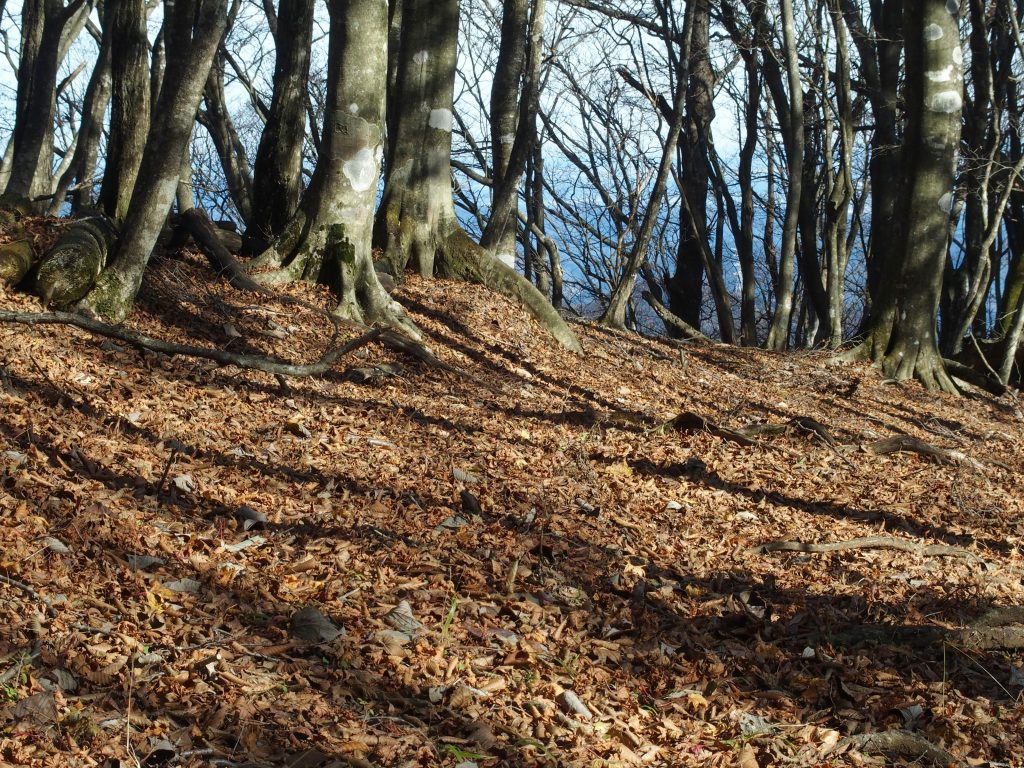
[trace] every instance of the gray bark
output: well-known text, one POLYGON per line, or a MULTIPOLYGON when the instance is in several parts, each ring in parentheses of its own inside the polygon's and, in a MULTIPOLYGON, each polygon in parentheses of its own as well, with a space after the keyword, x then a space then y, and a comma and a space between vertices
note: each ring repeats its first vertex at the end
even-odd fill
POLYGON ((150 108, 150 84, 145 0, 107 0, 104 9, 103 44, 111 47, 112 96, 110 126, 104 176, 100 202, 107 215, 121 221, 126 214, 146 145, 150 108))
POLYGON ((123 233, 113 260, 100 275, 95 286, 78 306, 82 311, 119 322, 126 316, 141 283, 143 273, 174 199, 183 155, 188 145, 202 93, 212 62, 226 27, 226 0, 174 0, 166 3, 163 34, 167 44, 168 58, 138 174, 124 220, 123 233))
POLYGON ((314 0, 281 0, 275 24, 276 55, 272 101, 256 155, 253 169, 252 214, 248 229, 248 235, 269 240, 281 232, 297 209, 301 194, 302 137, 306 134, 306 106, 313 24, 314 0))

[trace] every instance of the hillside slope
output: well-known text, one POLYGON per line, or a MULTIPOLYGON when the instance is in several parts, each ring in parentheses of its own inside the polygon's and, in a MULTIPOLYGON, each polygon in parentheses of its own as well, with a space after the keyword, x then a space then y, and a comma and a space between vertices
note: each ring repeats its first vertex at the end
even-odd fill
MULTIPOLYGON (((854 765, 889 760, 1019 765, 1024 744, 1022 632, 1024 412, 1015 398, 959 399, 883 382, 868 367, 829 368, 827 356, 673 344, 578 325, 585 356, 562 352, 513 305, 472 286, 410 278, 397 293, 441 359, 470 373, 466 378, 371 345, 340 362, 337 375, 288 381, 200 361, 145 353, 65 327, 0 326, 0 763, 19 765, 348 765, 854 765), (893 436, 917 438, 945 453, 881 452, 893 436), (775 551, 769 542, 851 542, 833 552, 775 551), (365 382, 347 368, 385 365, 365 382)), ((198 258, 157 260, 129 325, 163 339, 276 354, 290 360, 315 360, 331 328, 315 314, 216 284, 198 258)), ((28 297, 7 292, 0 308, 38 310, 28 297)), ((293 294, 329 306, 329 297, 296 287, 293 294)))

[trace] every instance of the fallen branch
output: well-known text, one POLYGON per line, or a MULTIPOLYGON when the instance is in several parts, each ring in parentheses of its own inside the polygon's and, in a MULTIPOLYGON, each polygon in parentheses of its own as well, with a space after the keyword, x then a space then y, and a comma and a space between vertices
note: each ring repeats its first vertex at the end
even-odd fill
POLYGON ((905 730, 895 730, 882 732, 863 734, 847 737, 840 742, 840 746, 848 745, 865 754, 883 754, 929 760, 932 764, 944 766, 963 764, 957 758, 946 750, 930 742, 920 735, 905 730))
POLYGON ((927 556, 950 557, 961 557, 983 562, 979 556, 967 550, 945 545, 927 545, 890 536, 869 536, 844 541, 819 543, 794 541, 774 541, 763 544, 749 551, 753 554, 762 554, 779 551, 791 551, 809 553, 823 553, 861 549, 894 549, 927 556))
POLYGON ((179 344, 156 339, 126 328, 113 325, 72 313, 62 312, 37 313, 0 311, 0 322, 14 323, 31 326, 40 325, 68 325, 79 328, 95 335, 116 339, 140 349, 172 356, 176 355, 210 360, 225 366, 230 365, 244 369, 261 371, 272 375, 301 378, 327 374, 338 360, 353 351, 375 340, 386 332, 382 329, 372 329, 342 346, 328 350, 316 362, 307 364, 292 364, 262 355, 241 354, 218 349, 179 344))
MULTIPOLYGON (((851 645, 859 643, 869 643, 877 645, 906 645, 919 648, 941 645, 955 647, 967 651, 1019 650, 1024 649, 1024 626, 1009 626, 987 627, 973 625, 965 628, 954 629, 932 626, 861 626, 842 631, 830 631, 826 637, 814 636, 836 645, 851 645)), ((809 642, 813 642, 815 638, 809 638, 809 642)))

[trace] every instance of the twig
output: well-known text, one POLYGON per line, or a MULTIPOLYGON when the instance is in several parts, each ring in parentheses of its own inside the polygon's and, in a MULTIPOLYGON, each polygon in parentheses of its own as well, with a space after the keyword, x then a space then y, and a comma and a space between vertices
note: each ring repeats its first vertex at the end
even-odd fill
POLYGON ((170 454, 162 474, 156 490, 156 499, 159 506, 161 500, 164 484, 178 452, 177 446, 172 446, 170 454))

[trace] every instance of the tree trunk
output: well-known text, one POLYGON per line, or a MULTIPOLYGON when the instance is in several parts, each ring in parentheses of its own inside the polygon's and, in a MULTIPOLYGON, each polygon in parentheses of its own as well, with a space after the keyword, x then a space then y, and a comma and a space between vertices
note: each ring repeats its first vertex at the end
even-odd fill
POLYGON ((383 251, 388 268, 397 279, 410 264, 425 276, 438 275, 478 281, 519 301, 564 346, 577 351, 581 349, 574 335, 548 301, 531 283, 471 241, 457 221, 453 202, 450 159, 453 121, 453 102, 459 16, 459 0, 401 0, 401 28, 394 74, 395 94, 389 94, 389 103, 397 107, 388 118, 389 154, 383 197, 375 220, 374 241, 383 251))
POLYGON ((107 215, 120 222, 126 215, 146 145, 150 116, 150 84, 145 0, 105 0, 103 44, 111 46, 112 99, 110 125, 104 176, 100 202, 107 215))
POLYGON ((786 143, 788 178, 786 209, 783 227, 775 310, 767 339, 767 346, 771 349, 782 351, 788 346, 793 302, 793 271, 803 172, 804 130, 802 91, 792 0, 780 0, 781 9, 784 51, 789 90, 789 138, 786 143))
MULTIPOLYGON (((689 60, 686 94, 684 127, 680 142, 680 177, 686 202, 680 209, 679 225, 680 229, 674 270, 666 285, 668 305, 671 312, 691 326, 700 328, 705 269, 704 261, 707 231, 707 199, 709 187, 708 160, 708 140, 714 115, 715 74, 709 58, 710 36, 710 3, 705 0, 695 0, 687 4, 688 12, 692 5, 691 30, 683 41, 684 50, 678 54, 689 60)), ((680 335, 677 326, 669 325, 667 330, 674 335, 680 335)))
POLYGON ((837 0, 828 0, 828 9, 836 40, 836 110, 838 121, 839 147, 838 169, 830 175, 830 187, 826 202, 824 256, 826 272, 826 289, 828 304, 826 341, 831 348, 836 348, 843 342, 843 321, 845 274, 848 261, 846 243, 848 229, 847 219, 853 195, 852 162, 855 125, 852 112, 850 76, 850 64, 845 24, 837 0))
POLYGON ((45 210, 49 202, 39 200, 47 197, 52 191, 51 168, 53 156, 53 128, 56 93, 56 78, 62 56, 61 43, 66 25, 83 4, 83 0, 77 0, 65 9, 62 0, 25 0, 22 7, 22 35, 16 98, 16 118, 12 140, 13 150, 9 178, 5 193, 7 197, 36 201, 35 208, 40 211, 45 210))
POLYGON ((48 212, 52 217, 60 214, 68 188, 74 183, 71 210, 76 215, 93 205, 93 176, 96 170, 100 141, 102 137, 104 119, 111 95, 111 74, 112 46, 101 43, 99 54, 84 99, 82 111, 83 116, 73 157, 66 172, 58 180, 48 212))
POLYGON ((164 34, 168 54, 166 66, 138 174, 124 220, 123 233, 113 260, 100 275, 96 285, 78 305, 82 311, 120 323, 126 316, 141 283, 143 272, 158 238, 176 192, 182 159, 190 139, 203 89, 214 57, 226 27, 226 0, 174 0, 165 5, 164 34))
POLYGON ((236 131, 227 103, 224 91, 224 74, 223 57, 217 56, 214 60, 204 91, 206 110, 199 112, 199 121, 207 130, 213 142, 225 176, 230 197, 242 221, 247 225, 252 217, 252 190, 253 180, 246 151, 236 131))
POLYGON ((504 184, 518 184, 521 169, 509 166, 519 125, 520 107, 520 85, 526 69, 529 13, 530 0, 504 0, 502 16, 501 39, 491 92, 490 115, 492 170, 492 209, 490 215, 493 220, 500 221, 500 232, 494 237, 493 254, 509 267, 515 267, 516 242, 516 210, 518 201, 515 196, 505 196, 511 203, 499 212, 494 206, 499 196, 499 187, 504 184))
POLYGON ((738 177, 741 190, 741 231, 736 243, 742 279, 740 318, 740 331, 741 343, 745 346, 756 346, 758 342, 756 324, 756 281, 754 251, 754 211, 752 166, 754 155, 757 149, 758 127, 758 113, 761 97, 761 84, 754 54, 750 53, 745 58, 747 82, 747 97, 744 116, 745 134, 740 156, 738 177))
POLYGON ((252 212, 246 235, 268 242, 282 231, 297 209, 301 194, 302 137, 306 134, 306 107, 315 2, 311 0, 281 0, 278 10, 276 28, 276 56, 273 94, 269 113, 260 141, 253 168, 252 212))
POLYGON ((334 0, 329 4, 330 28, 327 101, 318 163, 309 186, 294 217, 264 256, 282 265, 278 272, 256 277, 267 282, 303 279, 326 281, 340 297, 335 315, 360 323, 380 322, 397 327, 418 339, 419 333, 400 307, 388 295, 377 278, 372 259, 372 233, 374 206, 384 146, 384 113, 387 66, 387 8, 378 0, 334 0))
POLYGON ((907 216, 904 234, 888 263, 884 282, 893 285, 891 300, 873 302, 869 336, 861 349, 880 363, 886 374, 898 380, 917 377, 930 389, 957 390, 946 372, 937 346, 936 317, 949 232, 948 221, 953 198, 953 175, 960 134, 963 93, 962 56, 956 5, 945 0, 914 0, 907 4, 905 13, 907 129, 903 150, 907 181, 901 208, 907 216))

